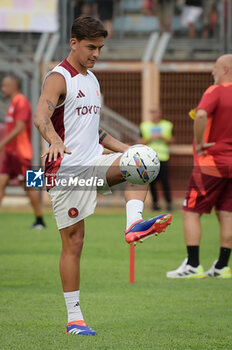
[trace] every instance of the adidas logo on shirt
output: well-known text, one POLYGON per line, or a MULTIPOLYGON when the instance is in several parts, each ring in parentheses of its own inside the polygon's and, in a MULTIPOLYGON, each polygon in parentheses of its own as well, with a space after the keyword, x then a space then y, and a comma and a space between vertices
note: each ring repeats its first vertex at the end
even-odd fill
POLYGON ((77 96, 77 98, 81 98, 86 96, 85 95, 80 89, 77 96))

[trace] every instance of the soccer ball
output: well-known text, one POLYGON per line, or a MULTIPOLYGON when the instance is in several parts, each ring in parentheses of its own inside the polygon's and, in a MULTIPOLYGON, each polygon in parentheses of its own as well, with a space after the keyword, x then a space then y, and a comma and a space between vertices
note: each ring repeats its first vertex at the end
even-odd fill
POLYGON ((160 168, 160 162, 156 152, 151 148, 145 145, 140 144, 131 146, 127 151, 122 154, 120 161, 120 169, 125 180, 131 183, 136 184, 148 184, 154 180, 158 176, 160 168))

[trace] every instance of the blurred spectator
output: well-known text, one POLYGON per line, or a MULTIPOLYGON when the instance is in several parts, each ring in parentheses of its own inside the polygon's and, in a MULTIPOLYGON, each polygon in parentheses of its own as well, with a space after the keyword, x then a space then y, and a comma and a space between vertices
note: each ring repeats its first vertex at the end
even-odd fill
POLYGON ((140 143, 147 145, 156 151, 158 155, 160 162, 160 172, 156 180, 151 183, 150 186, 153 202, 153 210, 158 210, 160 209, 158 200, 158 196, 156 188, 156 182, 159 181, 161 182, 164 194, 165 199, 167 204, 167 209, 169 212, 172 208, 171 203, 172 202, 168 178, 168 162, 170 155, 170 150, 169 143, 173 142, 173 138, 172 134, 173 124, 169 121, 161 118, 161 111, 154 107, 150 110, 151 116, 151 120, 145 121, 141 123, 140 128, 141 136, 140 143))
POLYGON ((114 1, 112 0, 96 0, 98 13, 99 18, 103 23, 108 33, 108 39, 112 38, 113 34, 113 28, 112 23, 113 19, 114 1))
POLYGON ((92 16, 96 16, 97 14, 96 5, 96 1, 94 0, 77 0, 73 1, 75 2, 74 10, 75 18, 79 17, 81 15, 92 16))
POLYGON ((155 16, 157 13, 157 0, 144 0, 142 3, 142 7, 141 5, 142 11, 143 13, 148 16, 155 16))
POLYGON ((144 0, 142 4, 142 12, 147 15, 150 16, 158 16, 159 18, 160 24, 160 28, 162 32, 169 31, 171 30, 171 20, 174 10, 175 5, 175 1, 173 0, 144 0))
POLYGON ((171 20, 174 12, 175 4, 175 0, 157 0, 158 4, 158 15, 160 23, 161 31, 164 32, 170 32, 171 30, 171 20))
POLYGON ((202 36, 203 38, 207 38, 213 35, 216 26, 217 16, 217 8, 218 2, 215 0, 204 0, 203 3, 203 16, 202 20, 203 24, 203 29, 202 36))
POLYGON ((188 31, 190 39, 191 38, 195 38, 196 33, 195 32, 195 25, 196 23, 199 19, 203 11, 202 6, 202 1, 200 0, 186 0, 185 2, 185 6, 184 4, 181 17, 182 25, 184 27, 188 27, 188 31))

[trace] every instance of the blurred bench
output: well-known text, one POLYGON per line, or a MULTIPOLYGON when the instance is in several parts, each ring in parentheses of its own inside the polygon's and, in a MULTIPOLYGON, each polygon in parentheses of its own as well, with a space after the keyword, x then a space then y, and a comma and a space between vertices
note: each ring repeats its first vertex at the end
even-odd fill
POLYGON ((142 4, 143 0, 122 0, 120 3, 120 9, 122 13, 141 13, 142 9, 142 4))
POLYGON ((153 32, 160 32, 159 19, 155 16, 144 16, 142 15, 137 17, 125 16, 121 16, 115 17, 114 21, 113 22, 113 30, 115 35, 132 36, 137 36, 141 35, 142 36, 146 35, 147 36, 153 32))

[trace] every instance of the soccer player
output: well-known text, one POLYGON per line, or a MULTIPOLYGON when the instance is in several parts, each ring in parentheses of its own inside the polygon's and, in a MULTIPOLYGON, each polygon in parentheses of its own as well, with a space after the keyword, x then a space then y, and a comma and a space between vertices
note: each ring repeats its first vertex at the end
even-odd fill
MULTIPOLYGON (((88 179, 96 176, 104 182, 100 188, 101 192, 109 192, 111 186, 124 181, 120 170, 119 163, 121 155, 129 146, 113 138, 103 130, 99 129, 101 102, 100 88, 97 79, 89 69, 94 67, 104 43, 107 32, 100 21, 91 17, 80 17, 75 19, 72 26, 70 43, 71 49, 70 54, 46 76, 42 92, 35 115, 35 124, 43 137, 50 145, 48 149, 42 156, 46 158, 46 175, 49 181, 48 186, 57 223, 62 238, 62 249, 60 261, 60 272, 68 316, 67 333, 93 335, 97 333, 86 325, 80 307, 79 295, 80 279, 80 260, 84 236, 84 219, 93 213, 96 205, 97 187, 91 190, 84 190, 74 185, 64 189, 59 186, 53 186, 55 179, 64 179, 72 173, 77 177, 83 179, 88 179), (104 147, 117 153, 102 154, 104 147)), ((125 238, 129 244, 153 234, 163 232, 172 219, 171 215, 167 214, 148 220, 143 220, 142 215, 147 186, 141 189, 132 186, 125 194, 126 201, 127 223, 125 238)))
POLYGON ((167 277, 172 278, 202 278, 209 276, 223 278, 231 278, 231 270, 228 265, 230 255, 232 246, 232 131, 232 97, 232 54, 227 54, 218 58, 212 72, 215 85, 209 87, 205 92, 197 108, 194 124, 194 169, 190 181, 183 207, 184 231, 188 256, 177 270, 167 272, 167 277), (210 213, 214 206, 220 225, 220 251, 218 260, 215 261, 210 269, 205 274, 205 272, 199 261, 199 249, 201 237, 201 229, 200 216, 204 213, 210 213))
MULTIPOLYGON (((3 160, 0 169, 0 204, 4 195, 5 189, 10 179, 17 178, 22 186, 25 187, 26 174, 26 170, 31 168, 31 163, 33 152, 31 142, 31 130, 32 122, 31 107, 30 103, 22 93, 20 93, 20 81, 15 75, 7 75, 2 81, 2 85, 1 89, 4 96, 10 99, 10 104, 7 110, 5 122, 5 137, 0 142, 0 152, 4 150, 3 160)), ((42 212, 38 192, 30 189, 26 189, 26 192, 31 202, 34 212, 36 218, 31 227, 37 229, 42 229, 46 227, 42 217, 42 212)))

